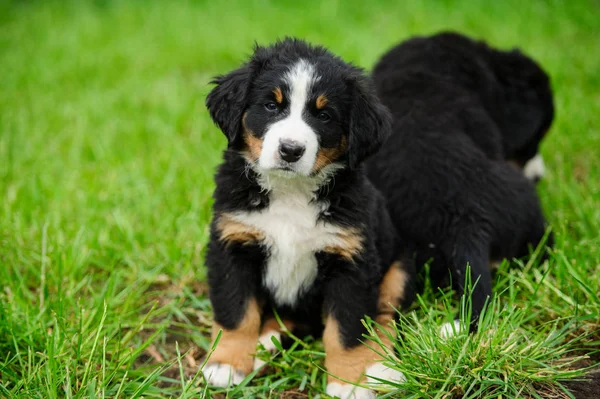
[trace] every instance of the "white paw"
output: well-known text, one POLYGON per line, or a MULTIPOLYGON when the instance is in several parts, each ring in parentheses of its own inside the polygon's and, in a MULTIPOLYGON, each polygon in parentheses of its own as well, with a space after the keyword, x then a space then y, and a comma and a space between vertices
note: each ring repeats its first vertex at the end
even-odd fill
POLYGON ((406 378, 403 373, 399 371, 392 368, 388 367, 382 363, 378 362, 378 363, 373 364, 366 369, 367 380, 368 384, 379 385, 386 384, 380 380, 389 381, 395 383, 406 383, 406 378))
POLYGON ((326 394, 332 397, 343 399, 376 399, 375 393, 371 390, 366 388, 359 387, 351 384, 345 384, 333 382, 326 385, 326 394))
POLYGON ((440 333, 441 338, 445 340, 446 339, 450 338, 460 333, 462 329, 462 328, 459 321, 457 320, 452 321, 454 322, 448 322, 441 326, 440 333))
MULTIPOLYGON (((259 337, 259 342, 268 352, 273 352, 277 349, 273 342, 271 338, 274 337, 277 341, 281 342, 281 336, 280 332, 274 331, 270 331, 259 337)), ((266 362, 262 360, 255 356, 254 365, 254 371, 262 367, 266 362)))
POLYGON ((205 378, 209 385, 220 387, 227 387, 241 383, 245 377, 242 372, 235 370, 230 364, 216 363, 210 363, 205 365, 202 371, 205 378))
POLYGON ((524 175, 530 180, 535 181, 541 179, 545 174, 545 165, 542 156, 539 154, 537 154, 527 162, 524 167, 523 170, 524 175))

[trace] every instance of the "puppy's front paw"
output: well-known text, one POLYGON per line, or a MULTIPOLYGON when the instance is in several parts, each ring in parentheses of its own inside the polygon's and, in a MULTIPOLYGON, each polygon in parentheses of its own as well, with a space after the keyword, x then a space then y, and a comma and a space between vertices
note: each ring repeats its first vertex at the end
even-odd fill
POLYGON ((441 338, 445 340, 457 335, 461 332, 462 328, 460 323, 457 319, 452 322, 448 322, 441 326, 440 333, 441 338))
POLYGON ((371 390, 366 388, 359 387, 351 384, 332 382, 326 385, 326 394, 332 397, 342 399, 376 399, 375 393, 371 390))
POLYGON ((403 373, 399 371, 392 368, 388 367, 382 363, 378 362, 368 367, 366 371, 368 385, 378 386, 386 383, 382 381, 387 381, 400 384, 406 382, 406 378, 403 373))
MULTIPOLYGON (((275 345, 272 340, 273 336, 277 341, 281 342, 281 333, 276 331, 270 331, 259 337, 259 342, 264 348, 266 350, 272 353, 274 353, 277 349, 275 345)), ((266 362, 262 360, 257 357, 255 357, 253 369, 256 370, 262 367, 266 362)))
POLYGON ((229 387, 241 383, 246 376, 240 371, 235 369, 231 365, 223 363, 207 363, 203 369, 202 372, 208 384, 217 387, 229 387))

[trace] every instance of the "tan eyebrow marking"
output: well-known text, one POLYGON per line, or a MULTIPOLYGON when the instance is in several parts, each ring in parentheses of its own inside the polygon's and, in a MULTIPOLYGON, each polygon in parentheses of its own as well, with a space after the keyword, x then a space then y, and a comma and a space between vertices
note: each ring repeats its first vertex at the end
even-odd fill
POLYGON ((281 104, 283 100, 283 95, 281 89, 278 87, 273 90, 273 94, 275 95, 275 101, 279 104, 281 104))
POLYGON ((321 169, 335 161, 345 153, 347 148, 347 141, 345 136, 342 136, 340 143, 337 147, 329 148, 320 148, 317 153, 317 157, 313 166, 313 172, 317 172, 321 170, 321 169))
POLYGON ((322 109, 328 104, 328 100, 326 96, 323 94, 322 94, 318 96, 316 100, 316 108, 320 110, 321 109, 322 109))

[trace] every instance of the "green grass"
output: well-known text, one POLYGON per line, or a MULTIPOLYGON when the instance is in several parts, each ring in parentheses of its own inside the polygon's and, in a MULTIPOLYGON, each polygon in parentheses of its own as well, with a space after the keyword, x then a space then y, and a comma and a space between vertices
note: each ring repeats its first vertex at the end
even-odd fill
MULTIPOLYGON (((534 261, 517 268, 501 267, 496 287, 495 311, 485 317, 492 332, 440 341, 434 331, 458 305, 448 294, 426 290, 418 306, 401 321, 400 360, 392 363, 406 374, 408 382, 386 397, 427 398, 567 395, 559 382, 582 374, 576 369, 593 364, 600 339, 600 125, 600 7, 593 1, 352 2, 324 1, 301 5, 292 1, 236 1, 228 5, 205 1, 142 2, 1 1, 0 10, 0 398, 194 398, 215 396, 198 375, 204 353, 209 349, 210 305, 206 297, 203 262, 211 207, 212 177, 226 140, 212 124, 203 105, 211 76, 234 68, 250 53, 253 42, 266 43, 285 35, 296 35, 325 45, 348 60, 369 68, 388 47, 411 35, 454 29, 481 37, 500 47, 519 46, 541 62, 553 78, 558 116, 542 149, 550 173, 537 189, 558 240, 550 262, 540 265, 534 261)), ((319 342, 295 341, 293 348, 271 357, 269 371, 226 394, 230 397, 307 397, 322 395, 326 375, 322 370, 323 351, 319 342)))

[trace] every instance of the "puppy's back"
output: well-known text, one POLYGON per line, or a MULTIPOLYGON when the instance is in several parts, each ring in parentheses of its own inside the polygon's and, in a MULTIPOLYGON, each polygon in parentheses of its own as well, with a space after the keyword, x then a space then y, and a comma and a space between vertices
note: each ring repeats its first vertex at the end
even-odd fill
MULTIPOLYGON (((518 50, 503 51, 492 48, 482 41, 475 41, 457 33, 445 32, 428 37, 416 37, 400 43, 382 57, 373 70, 373 77, 379 94, 398 119, 405 116, 408 111, 424 101, 435 114, 436 103, 444 113, 454 114, 470 107, 466 103, 474 102, 483 107, 498 129, 503 159, 516 159, 520 164, 535 156, 539 143, 549 128, 554 116, 554 109, 549 77, 535 61, 518 50)), ((497 139, 473 137, 480 147, 493 146, 489 141, 497 139)), ((497 133, 488 131, 489 136, 497 133)))

